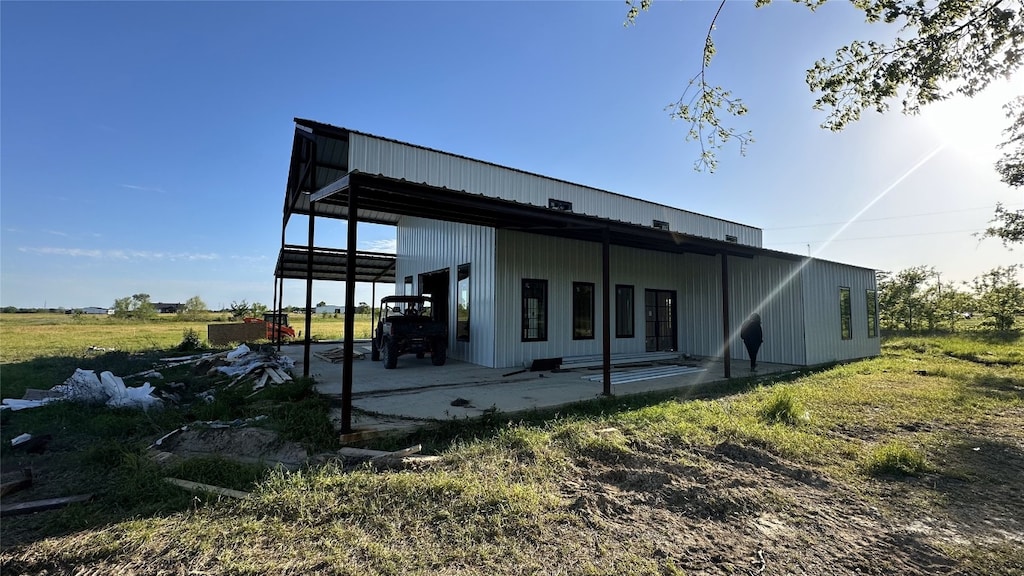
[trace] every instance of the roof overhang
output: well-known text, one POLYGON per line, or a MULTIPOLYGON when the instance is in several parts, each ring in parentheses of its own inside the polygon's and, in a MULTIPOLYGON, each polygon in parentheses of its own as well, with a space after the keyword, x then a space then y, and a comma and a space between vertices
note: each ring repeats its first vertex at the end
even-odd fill
POLYGON ((798 261, 803 260, 802 256, 695 236, 606 219, 557 210, 455 190, 353 171, 307 195, 310 199, 319 198, 315 205, 317 217, 334 211, 321 211, 324 204, 347 209, 348 194, 357 189, 360 222, 365 212, 394 215, 396 223, 401 216, 409 216, 589 241, 602 242, 607 231, 610 244, 658 251, 712 255, 725 254, 749 258, 758 255, 798 261))
MULTIPOLYGON (((315 247, 311 250, 304 246, 286 245, 279 254, 275 272, 276 278, 307 280, 311 270, 312 280, 342 281, 346 280, 346 268, 348 261, 347 250, 315 247), (312 267, 310 267, 310 255, 312 251, 312 267)), ((396 257, 392 254, 358 251, 355 258, 355 281, 369 283, 377 282, 394 283, 396 278, 395 265, 396 257)))

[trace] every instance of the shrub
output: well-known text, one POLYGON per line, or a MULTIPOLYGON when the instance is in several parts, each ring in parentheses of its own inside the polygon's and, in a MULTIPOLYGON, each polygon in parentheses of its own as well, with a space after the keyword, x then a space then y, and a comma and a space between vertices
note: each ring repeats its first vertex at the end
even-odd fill
POLYGON ((805 410, 797 397, 788 389, 777 389, 768 400, 759 412, 761 418, 770 423, 780 423, 794 425, 809 422, 809 413, 805 410))
POLYGON ((891 441, 874 449, 864 462, 864 468, 867 473, 874 476, 888 475, 903 476, 918 476, 931 470, 923 454, 918 450, 900 441, 891 441))
POLYGON ((183 331, 183 338, 181 342, 178 346, 178 350, 183 351, 191 351, 200 350, 206 348, 199 333, 194 328, 188 328, 183 331))

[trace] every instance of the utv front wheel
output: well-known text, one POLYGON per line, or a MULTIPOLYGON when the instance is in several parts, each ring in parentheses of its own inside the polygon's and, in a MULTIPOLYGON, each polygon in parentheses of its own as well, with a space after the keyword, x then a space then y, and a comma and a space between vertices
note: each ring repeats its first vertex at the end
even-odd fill
POLYGON ((443 343, 438 343, 432 348, 431 357, 431 361, 434 366, 443 366, 446 362, 446 345, 443 343))
POLYGON ((382 357, 385 369, 394 369, 397 365, 397 358, 398 354, 397 343, 393 340, 389 338, 383 342, 382 357))

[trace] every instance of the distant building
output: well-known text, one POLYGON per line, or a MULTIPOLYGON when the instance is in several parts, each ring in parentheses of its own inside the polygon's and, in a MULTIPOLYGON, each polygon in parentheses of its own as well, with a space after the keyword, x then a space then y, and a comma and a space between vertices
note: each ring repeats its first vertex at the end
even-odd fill
POLYGON ((85 308, 71 309, 65 311, 66 314, 72 314, 75 312, 79 312, 84 314, 97 315, 108 315, 113 314, 113 310, 107 308, 97 307, 83 307, 85 308))
POLYGON ((336 314, 341 315, 345 313, 345 307, 338 305, 324 305, 322 306, 318 306, 314 309, 316 314, 336 314))
POLYGON ((158 313, 167 314, 177 313, 177 312, 181 311, 184 306, 182 303, 167 303, 155 302, 151 304, 158 313))

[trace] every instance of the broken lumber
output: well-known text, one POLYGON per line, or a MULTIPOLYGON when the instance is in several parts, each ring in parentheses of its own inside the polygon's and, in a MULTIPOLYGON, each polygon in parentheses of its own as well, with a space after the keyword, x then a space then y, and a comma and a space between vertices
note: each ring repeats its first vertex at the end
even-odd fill
POLYGON ((398 458, 411 455, 416 454, 422 450, 422 445, 418 444, 417 445, 401 450, 391 452, 367 449, 344 447, 338 450, 338 455, 360 458, 367 458, 371 460, 385 458, 398 458))
POLYGON ((0 516, 9 516, 25 514, 55 509, 62 508, 71 504, 86 502, 92 499, 92 494, 91 494, 46 499, 7 505, 0 505, 0 516))
POLYGON ((264 371, 264 375, 268 375, 274 384, 281 384, 285 382, 284 378, 272 367, 266 367, 264 371))
POLYGON ((373 467, 377 469, 400 470, 417 469, 432 465, 442 460, 442 456, 416 455, 411 455, 400 457, 382 457, 369 460, 368 463, 373 467))
POLYGON ((249 497, 249 493, 221 487, 174 478, 166 477, 165 481, 193 492, 203 492, 226 496, 234 498, 243 499, 249 497))

